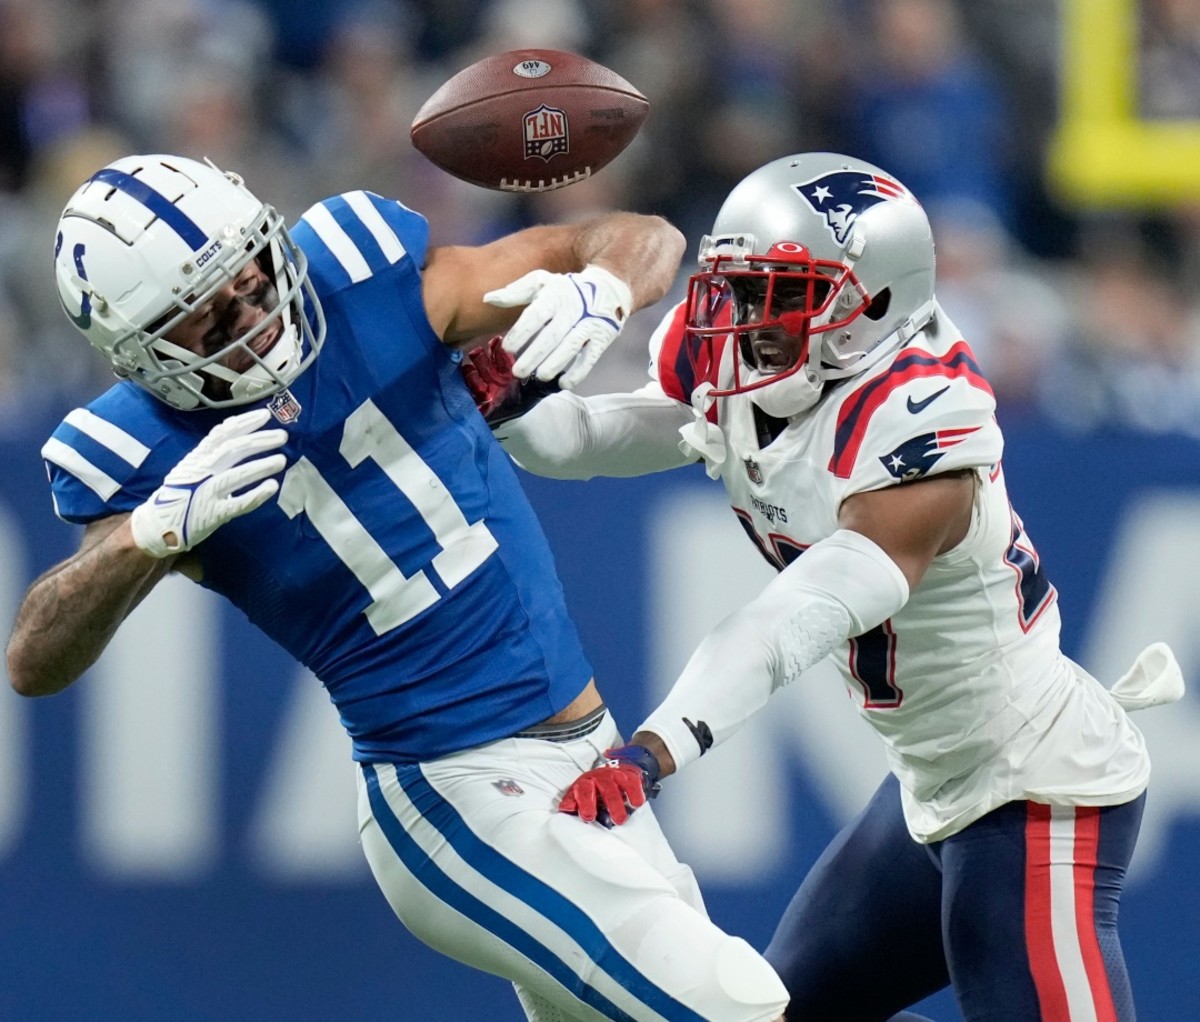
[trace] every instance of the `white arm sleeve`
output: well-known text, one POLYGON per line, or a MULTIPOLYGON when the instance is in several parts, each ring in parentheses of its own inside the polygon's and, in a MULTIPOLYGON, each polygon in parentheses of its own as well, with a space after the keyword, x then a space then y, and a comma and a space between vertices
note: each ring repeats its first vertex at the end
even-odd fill
POLYGON ((587 479, 595 476, 632 477, 679 467, 693 460, 680 452, 678 429, 693 419, 692 409, 666 396, 657 384, 649 384, 636 392, 586 397, 564 392, 548 396, 526 414, 497 428, 494 434, 517 464, 533 474, 562 479, 587 479))
POLYGON ((882 623, 906 604, 910 593, 906 578, 892 559, 872 540, 853 531, 841 530, 813 545, 768 584, 760 595, 724 620, 701 642, 666 698, 639 729, 660 735, 679 769, 731 735, 781 687, 787 685, 845 641, 882 623))

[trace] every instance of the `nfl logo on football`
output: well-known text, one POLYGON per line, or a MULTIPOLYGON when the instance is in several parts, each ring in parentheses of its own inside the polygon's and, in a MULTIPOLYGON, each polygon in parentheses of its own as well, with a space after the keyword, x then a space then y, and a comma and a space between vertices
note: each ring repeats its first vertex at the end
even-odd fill
POLYGON ((568 153, 568 132, 566 111, 543 104, 536 109, 525 114, 523 118, 523 124, 526 158, 539 157, 548 162, 553 156, 568 153))

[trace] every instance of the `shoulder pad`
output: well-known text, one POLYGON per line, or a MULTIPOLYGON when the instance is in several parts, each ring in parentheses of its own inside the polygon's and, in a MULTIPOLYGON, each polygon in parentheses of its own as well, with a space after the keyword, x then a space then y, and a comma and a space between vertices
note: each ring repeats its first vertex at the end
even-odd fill
POLYGON ((995 464, 1000 459, 1001 436, 994 422, 995 403, 992 391, 966 342, 960 341, 941 354, 914 347, 901 350, 882 372, 862 383, 843 399, 838 411, 830 470, 839 478, 848 479, 862 472, 881 476, 878 484, 918 478, 932 470, 995 464))
POLYGON ((359 190, 326 199, 306 210, 292 235, 310 259, 310 273, 330 291, 367 279, 405 260, 418 268, 424 264, 428 240, 428 223, 424 217, 395 200, 386 199, 374 193, 359 190))
MULTIPOLYGON (((172 430, 155 406, 158 400, 128 382, 113 388, 85 408, 78 408, 69 413, 43 446, 41 453, 46 465, 56 512, 64 521, 83 523, 132 509, 149 497, 172 467, 201 437, 183 429, 172 430)), ((204 413, 176 413, 180 415, 200 415, 204 413)))

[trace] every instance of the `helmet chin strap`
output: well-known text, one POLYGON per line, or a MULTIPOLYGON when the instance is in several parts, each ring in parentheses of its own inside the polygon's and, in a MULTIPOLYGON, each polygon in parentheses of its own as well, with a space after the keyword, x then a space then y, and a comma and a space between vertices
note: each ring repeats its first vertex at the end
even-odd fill
MULTIPOLYGON (((240 403, 246 403, 267 396, 292 382, 301 361, 302 344, 297 327, 291 321, 284 327, 280 336, 267 353, 257 357, 258 361, 244 372, 237 372, 218 362, 199 367, 179 378, 190 383, 198 392, 202 389, 204 375, 223 381, 230 386, 230 396, 240 403)), ((164 338, 158 338, 153 345, 154 350, 161 356, 186 366, 196 362, 196 353, 164 338)))
POLYGON ((840 379, 859 374, 877 363, 908 341, 928 325, 935 315, 937 310, 936 300, 932 299, 919 307, 886 338, 858 358, 854 358, 855 353, 848 353, 839 359, 846 364, 833 366, 824 366, 821 371, 824 379, 840 379))
POLYGON ((752 369, 747 374, 748 382, 770 381, 763 386, 748 392, 752 402, 767 414, 776 418, 786 419, 804 412, 816 404, 821 395, 824 382, 819 372, 810 365, 806 364, 799 369, 783 377, 776 379, 752 369))
POLYGON ((282 325, 280 337, 266 354, 258 357, 260 361, 231 381, 231 398, 248 401, 267 396, 290 383, 298 373, 303 353, 303 345, 298 324, 294 321, 292 301, 284 299, 291 289, 292 284, 287 261, 278 240, 274 238, 268 246, 273 281, 281 306, 279 313, 282 325))
POLYGON ((224 367, 219 367, 233 377, 231 383, 231 398, 248 401, 261 397, 265 397, 291 382, 300 364, 302 349, 298 328, 289 322, 266 356, 259 356, 262 361, 241 373, 231 373, 224 367))
MULTIPOLYGON (((936 301, 931 299, 920 307, 894 331, 891 336, 843 366, 815 366, 807 364, 797 371, 749 392, 753 402, 766 414, 785 419, 800 414, 815 405, 821 396, 825 382, 857 375, 879 362, 922 330, 936 314, 936 301)), ((752 368, 746 375, 751 384, 771 377, 752 368)), ((814 345, 810 350, 819 358, 820 345, 814 345)), ((851 359, 855 353, 849 353, 842 358, 851 359)))

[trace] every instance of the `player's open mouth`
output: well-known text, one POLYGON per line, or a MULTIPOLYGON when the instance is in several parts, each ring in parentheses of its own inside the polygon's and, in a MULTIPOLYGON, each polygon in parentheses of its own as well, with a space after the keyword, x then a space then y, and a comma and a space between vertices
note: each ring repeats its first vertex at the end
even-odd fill
POLYGON ((784 347, 773 343, 756 343, 753 347, 754 357, 757 369, 763 372, 778 372, 790 367, 794 360, 795 352, 793 346, 784 347))

